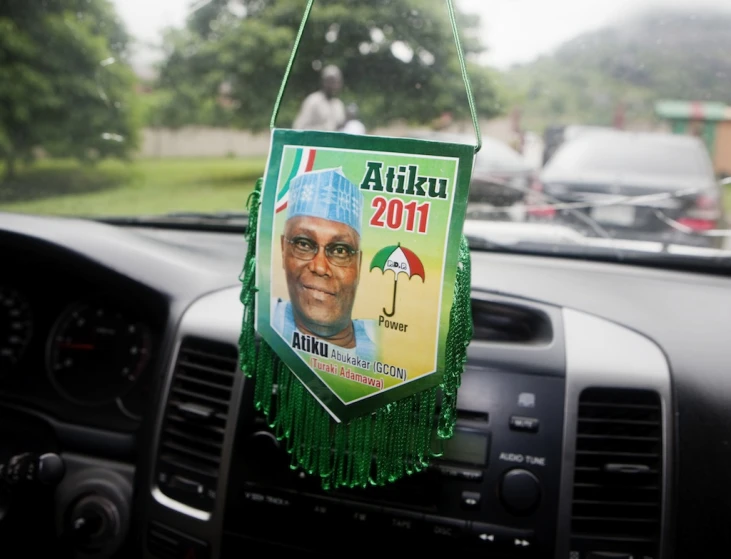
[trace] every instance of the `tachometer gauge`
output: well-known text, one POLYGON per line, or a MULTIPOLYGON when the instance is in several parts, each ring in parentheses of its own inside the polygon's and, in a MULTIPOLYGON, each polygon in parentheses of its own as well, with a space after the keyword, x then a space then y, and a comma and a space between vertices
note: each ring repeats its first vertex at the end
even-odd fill
POLYGON ((29 303, 16 291, 7 287, 0 286, 0 376, 20 361, 27 347, 31 337, 33 324, 29 303))
POLYGON ((56 324, 49 340, 48 355, 48 368, 51 381, 61 395, 78 404, 91 405, 101 405, 110 403, 128 392, 143 372, 149 360, 151 340, 148 328, 122 311, 102 304, 77 304, 68 309, 56 324))

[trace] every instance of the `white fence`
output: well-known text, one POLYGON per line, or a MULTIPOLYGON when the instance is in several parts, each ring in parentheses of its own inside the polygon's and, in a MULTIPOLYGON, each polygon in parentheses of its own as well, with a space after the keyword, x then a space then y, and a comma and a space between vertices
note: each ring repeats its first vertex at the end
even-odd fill
MULTIPOLYGON (((137 156, 148 158, 224 157, 229 156, 246 157, 267 156, 269 144, 269 132, 254 134, 248 132, 234 129, 203 127, 186 127, 178 129, 147 128, 142 131, 142 144, 137 156)), ((514 139, 508 118, 483 122, 481 126, 483 134, 495 137, 507 143, 514 139)), ((387 136, 406 136, 414 129, 406 125, 395 124, 389 127, 372 130, 370 133, 387 136)), ((472 133, 472 123, 454 123, 447 130, 454 132, 472 133)))

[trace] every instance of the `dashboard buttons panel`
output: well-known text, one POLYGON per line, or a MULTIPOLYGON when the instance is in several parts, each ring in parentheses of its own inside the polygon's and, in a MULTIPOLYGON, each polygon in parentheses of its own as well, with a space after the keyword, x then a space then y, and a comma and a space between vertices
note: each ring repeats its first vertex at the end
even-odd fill
POLYGON ((510 429, 514 431, 518 431, 532 433, 537 433, 539 429, 539 421, 537 418, 520 416, 510 416, 510 429))
POLYGON ((503 504, 507 510, 514 514, 521 515, 529 514, 538 506, 541 496, 541 489, 539 480, 532 472, 521 469, 513 469, 505 473, 500 482, 500 496, 503 504))

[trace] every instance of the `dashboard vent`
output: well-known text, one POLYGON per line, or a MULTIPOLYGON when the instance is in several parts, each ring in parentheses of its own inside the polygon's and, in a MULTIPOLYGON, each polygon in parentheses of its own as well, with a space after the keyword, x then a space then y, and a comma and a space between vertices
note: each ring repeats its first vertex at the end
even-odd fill
POLYGON ((232 390, 237 371, 238 355, 234 346, 196 338, 186 338, 181 345, 174 372, 161 435, 156 476, 160 490, 169 497, 200 510, 211 511, 216 497, 216 489, 232 390))
POLYGON ((474 328, 473 339, 481 341, 505 343, 519 343, 523 344, 536 343, 549 343, 552 338, 552 331, 549 317, 538 310, 517 305, 478 300, 472 300, 472 309, 474 328))
POLYGON ((657 558, 660 535, 662 492, 662 411, 659 397, 655 392, 642 390, 591 388, 582 392, 579 402, 572 511, 572 550, 581 553, 590 551, 623 552, 653 559, 657 558))

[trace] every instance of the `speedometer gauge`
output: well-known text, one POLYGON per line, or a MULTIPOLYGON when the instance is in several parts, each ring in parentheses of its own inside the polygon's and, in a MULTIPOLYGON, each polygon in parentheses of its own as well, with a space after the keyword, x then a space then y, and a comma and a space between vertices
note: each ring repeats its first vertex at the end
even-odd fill
POLYGON ((32 332, 32 319, 29 304, 18 292, 0 285, 0 377, 21 359, 30 340, 32 332))
POLYGON ((48 368, 51 381, 61 395, 74 402, 87 405, 101 405, 110 403, 128 392, 143 372, 149 359, 151 342, 148 328, 122 311, 102 304, 77 304, 68 309, 56 324, 49 340, 48 355, 48 368))

